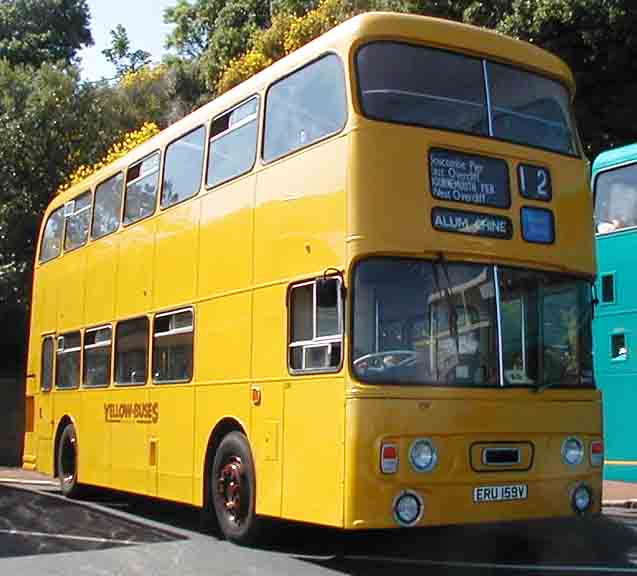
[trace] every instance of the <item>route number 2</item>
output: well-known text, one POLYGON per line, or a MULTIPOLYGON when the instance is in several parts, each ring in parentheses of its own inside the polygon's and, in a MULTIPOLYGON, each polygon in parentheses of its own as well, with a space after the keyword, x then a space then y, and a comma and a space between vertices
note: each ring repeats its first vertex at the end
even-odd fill
POLYGON ((518 169, 519 190, 522 196, 529 199, 538 200, 550 201, 552 197, 552 191, 550 173, 546 168, 531 165, 519 164, 518 169))

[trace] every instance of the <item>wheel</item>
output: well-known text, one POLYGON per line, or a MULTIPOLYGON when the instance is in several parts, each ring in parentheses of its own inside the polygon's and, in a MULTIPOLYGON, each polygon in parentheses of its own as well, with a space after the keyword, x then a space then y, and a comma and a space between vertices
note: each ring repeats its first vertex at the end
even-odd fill
POLYGON ((73 424, 67 424, 63 430, 59 440, 57 454, 57 467, 60 484, 60 488, 63 495, 70 498, 79 496, 80 488, 77 473, 77 441, 76 432, 73 424))
POLYGON ((246 545, 255 542, 258 532, 258 519, 255 513, 255 502, 256 488, 254 466, 250 448, 246 437, 240 432, 231 432, 223 438, 216 452, 211 471, 211 476, 209 484, 210 495, 219 528, 225 538, 238 544, 246 545))

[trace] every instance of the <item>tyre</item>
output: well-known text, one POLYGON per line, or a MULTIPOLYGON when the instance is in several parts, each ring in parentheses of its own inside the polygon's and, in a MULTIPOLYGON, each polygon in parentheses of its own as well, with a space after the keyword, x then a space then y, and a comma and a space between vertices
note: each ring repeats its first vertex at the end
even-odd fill
POLYGON ((241 432, 231 432, 223 438, 217 449, 211 469, 211 475, 209 483, 210 497, 220 531, 225 538, 238 544, 247 545, 254 543, 258 535, 259 522, 255 512, 255 503, 256 489, 254 465, 250 448, 247 439, 241 432))
POLYGON ((77 472, 78 452, 76 431, 73 424, 67 424, 62 432, 58 443, 57 458, 57 467, 60 484, 60 488, 63 495, 70 498, 77 497, 80 491, 77 472))

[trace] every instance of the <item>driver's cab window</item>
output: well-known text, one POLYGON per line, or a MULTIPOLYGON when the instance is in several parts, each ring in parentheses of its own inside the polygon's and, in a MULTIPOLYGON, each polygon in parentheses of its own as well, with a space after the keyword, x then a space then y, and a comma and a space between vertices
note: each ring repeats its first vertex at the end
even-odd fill
POLYGON ((603 172, 597 176, 595 183, 595 195, 596 201, 595 212, 596 234, 607 234, 620 230, 637 226, 637 163, 627 166, 603 172))
POLYGON ((289 351, 288 358, 290 371, 293 373, 304 372, 338 371, 342 363, 342 351, 343 313, 341 282, 340 278, 329 277, 294 285, 289 291, 289 351))

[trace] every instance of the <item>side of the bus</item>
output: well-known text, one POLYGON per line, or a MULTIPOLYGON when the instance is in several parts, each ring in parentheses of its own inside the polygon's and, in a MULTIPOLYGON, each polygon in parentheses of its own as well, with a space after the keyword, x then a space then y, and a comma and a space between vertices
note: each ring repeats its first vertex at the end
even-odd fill
POLYGON ((236 430, 246 435, 256 464, 256 513, 340 526, 343 522, 344 441, 343 310, 339 273, 345 269, 346 187, 349 150, 349 79, 346 47, 342 58, 336 50, 305 51, 305 62, 250 93, 242 95, 226 109, 205 119, 200 110, 171 140, 161 135, 145 145, 133 163, 125 160, 54 202, 44 219, 34 282, 27 399, 28 411, 24 465, 52 474, 59 472, 59 445, 65 429, 72 424, 76 436, 78 481, 204 506, 215 450, 225 435, 236 430), (319 288, 317 278, 333 278, 319 288))
POLYGON ((596 196, 596 213, 598 273, 596 288, 598 301, 593 326, 596 383, 603 393, 605 452, 604 478, 612 480, 637 481, 637 448, 633 440, 637 431, 632 407, 635 397, 634 382, 637 377, 637 298, 634 287, 637 280, 634 255, 637 251, 637 143, 600 154, 594 162, 592 186, 596 196))

